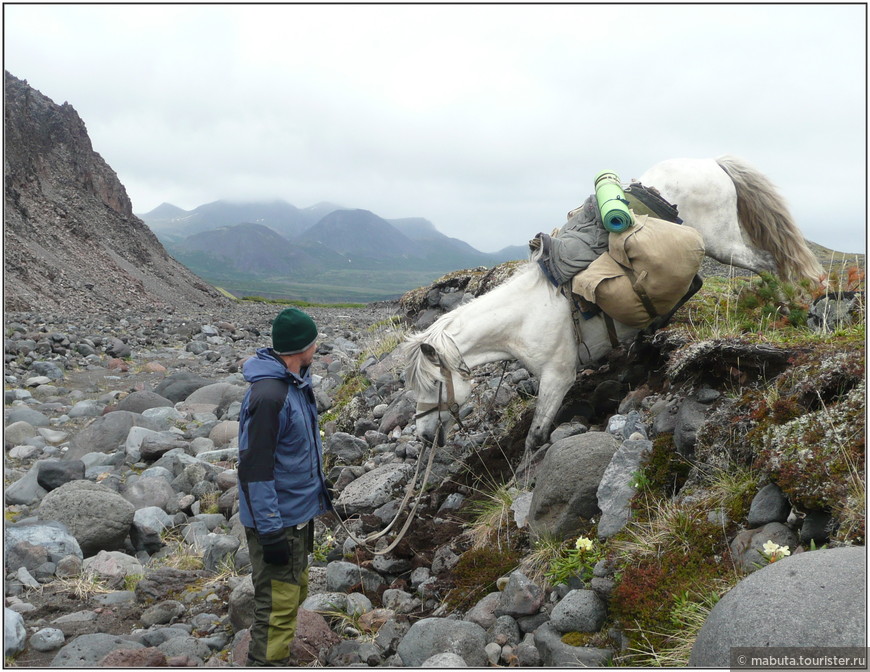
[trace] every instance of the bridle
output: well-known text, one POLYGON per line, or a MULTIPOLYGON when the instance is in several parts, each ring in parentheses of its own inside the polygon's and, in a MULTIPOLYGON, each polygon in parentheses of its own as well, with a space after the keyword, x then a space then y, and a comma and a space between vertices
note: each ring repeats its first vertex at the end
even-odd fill
MULTIPOLYGON (((366 548, 375 555, 385 555, 398 545, 403 538, 414 518, 430 476, 438 444, 438 436, 443 426, 440 415, 436 430, 433 435, 428 458, 421 485, 411 509, 400 531, 388 546, 380 550, 371 547, 370 544, 390 532, 397 522, 412 496, 422 462, 418 459, 414 475, 409 481, 403 498, 392 521, 381 531, 360 539, 353 535, 336 513, 339 524, 354 542, 366 548)), ((449 411, 456 421, 461 430, 466 430, 459 416, 460 406, 456 401, 452 373, 439 354, 438 359, 440 372, 443 380, 439 382, 438 402, 420 405, 424 408, 415 415, 415 420, 435 412, 449 411), (445 386, 447 390, 447 400, 441 399, 445 386)), ((460 355, 458 370, 463 379, 468 380, 472 375, 470 368, 460 355)), ((505 375, 508 362, 505 361, 500 382, 487 412, 491 410, 505 375)))
MULTIPOLYGON (((452 373, 439 355, 439 369, 443 380, 438 382, 438 401, 434 403, 419 404, 418 408, 424 409, 415 414, 414 419, 416 420, 436 412, 447 411, 452 415, 461 430, 466 430, 460 418, 460 407, 456 400, 452 373), (446 386, 446 399, 441 399, 446 386)), ((458 371, 464 380, 471 378, 471 370, 460 356, 458 371)))

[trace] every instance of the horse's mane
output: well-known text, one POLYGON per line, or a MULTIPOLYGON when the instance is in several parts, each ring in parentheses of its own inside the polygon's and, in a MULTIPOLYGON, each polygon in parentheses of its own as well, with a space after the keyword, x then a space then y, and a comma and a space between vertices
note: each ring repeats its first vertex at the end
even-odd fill
POLYGON ((424 331, 410 334, 403 345, 402 353, 406 358, 405 378, 407 387, 415 389, 432 389, 441 378, 440 369, 423 354, 420 346, 425 343, 432 345, 444 359, 444 363, 450 368, 456 370, 462 361, 462 356, 456 343, 448 330, 461 323, 464 315, 473 314, 486 309, 485 304, 512 301, 503 295, 518 291, 513 286, 524 282, 529 285, 520 290, 526 292, 539 283, 548 286, 551 290, 556 291, 547 280, 536 263, 531 262, 520 268, 504 283, 447 313, 443 315, 424 331))
POLYGON ((461 354, 452 336, 445 330, 456 321, 456 316, 452 313, 448 313, 440 318, 424 331, 409 335, 403 346, 403 353, 406 357, 407 362, 405 371, 406 385, 413 389, 430 389, 434 387, 437 381, 441 379, 440 369, 424 355, 420 346, 424 343, 430 344, 440 353, 448 367, 453 368, 458 367, 461 361, 461 354))

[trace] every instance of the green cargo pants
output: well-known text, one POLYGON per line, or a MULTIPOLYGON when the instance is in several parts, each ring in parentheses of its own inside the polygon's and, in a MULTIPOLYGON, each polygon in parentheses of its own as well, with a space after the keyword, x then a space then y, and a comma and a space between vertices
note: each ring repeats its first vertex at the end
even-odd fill
POLYGON ((250 630, 251 638, 248 653, 247 666, 285 666, 289 664, 290 646, 295 635, 299 605, 308 597, 308 555, 313 547, 314 524, 310 522, 300 530, 294 527, 284 529, 290 546, 290 561, 286 566, 264 563, 262 547, 254 530, 246 527, 246 534, 252 567, 252 577, 254 589, 254 619, 250 630))

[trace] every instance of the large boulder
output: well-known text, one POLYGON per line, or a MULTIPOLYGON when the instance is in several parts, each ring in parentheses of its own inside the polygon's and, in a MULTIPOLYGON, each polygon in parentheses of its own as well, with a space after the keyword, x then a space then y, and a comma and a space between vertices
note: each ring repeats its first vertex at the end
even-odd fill
POLYGON ((108 413, 96 419, 75 435, 70 444, 70 448, 66 456, 67 459, 79 459, 84 455, 91 452, 114 453, 124 444, 132 426, 143 427, 156 431, 160 430, 160 423, 141 414, 123 410, 117 410, 108 413))
POLYGON ((484 649, 486 643, 486 631, 480 626, 472 622, 441 618, 425 618, 413 624, 398 646, 397 652, 405 667, 420 667, 426 660, 439 653, 454 653, 461 657, 467 667, 484 667, 488 665, 484 649))
POLYGON ((336 510, 346 516, 362 513, 370 513, 382 506, 394 498, 397 492, 408 480, 412 475, 415 469, 409 464, 391 464, 380 466, 364 474, 347 485, 335 503, 336 510))
POLYGON ((211 381, 195 374, 185 371, 181 371, 173 374, 165 378, 154 390, 157 394, 162 396, 174 403, 184 400, 196 390, 210 384, 211 381))
POLYGON ((92 555, 101 550, 115 550, 121 548, 130 530, 135 510, 134 506, 116 492, 103 485, 83 480, 68 482, 49 493, 44 497, 37 510, 38 518, 45 521, 59 521, 65 525, 78 542, 85 557, 92 555))
POLYGON ((604 473, 620 445, 619 441, 610 434, 603 432, 591 432, 564 438, 551 445, 538 470, 528 518, 529 525, 533 533, 539 536, 547 534, 562 538, 566 538, 579 532, 583 521, 588 521, 599 514, 597 492, 604 473))
POLYGON ((121 649, 135 649, 144 648, 143 645, 130 639, 115 635, 98 633, 80 635, 61 648, 50 663, 50 667, 69 667, 98 668, 100 661, 113 651, 121 649))
POLYGON ((118 403, 116 410, 122 410, 140 414, 149 409, 161 407, 169 407, 174 405, 172 401, 154 392, 144 390, 140 390, 130 394, 118 403))
POLYGON ((847 547, 806 552, 781 559, 746 577, 722 598, 711 611, 699 633, 688 661, 691 667, 730 667, 732 647, 864 647, 866 642, 866 549, 862 547, 847 547))
POLYGON ((141 477, 134 482, 124 485, 120 494, 137 509, 155 506, 168 512, 168 507, 176 498, 176 493, 168 481, 164 478, 158 476, 145 478, 141 477))

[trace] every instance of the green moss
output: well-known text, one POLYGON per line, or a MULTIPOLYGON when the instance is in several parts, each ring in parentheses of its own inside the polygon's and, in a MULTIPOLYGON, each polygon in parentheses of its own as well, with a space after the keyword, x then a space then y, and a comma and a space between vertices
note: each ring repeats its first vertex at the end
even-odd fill
POLYGON ((597 633, 587 633, 574 631, 563 634, 561 638, 562 642, 568 645, 577 647, 584 646, 588 646, 597 633))
POLYGON ((321 422, 335 421, 339 420, 342 409, 350 403, 356 395, 365 390, 371 383, 361 372, 355 372, 347 377, 342 384, 337 390, 333 399, 333 406, 326 412, 321 415, 321 422))
POLYGON ((445 604, 452 610, 468 609, 489 593, 495 590, 497 580, 517 567, 520 558, 518 553, 512 549, 500 550, 488 548, 470 550, 463 554, 452 571, 455 586, 445 598, 445 604))
POLYGON ((653 448, 643 468, 642 476, 636 482, 650 492, 660 495, 671 495, 680 490, 685 483, 690 471, 691 466, 677 451, 673 441, 673 433, 660 434, 653 442, 653 448))

